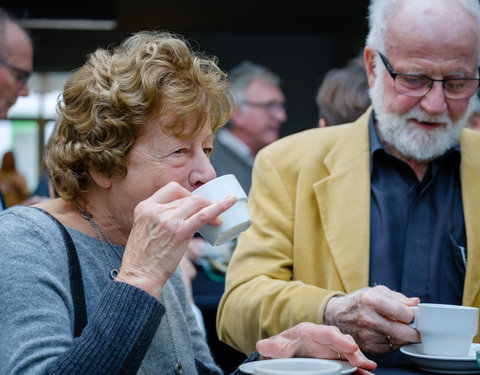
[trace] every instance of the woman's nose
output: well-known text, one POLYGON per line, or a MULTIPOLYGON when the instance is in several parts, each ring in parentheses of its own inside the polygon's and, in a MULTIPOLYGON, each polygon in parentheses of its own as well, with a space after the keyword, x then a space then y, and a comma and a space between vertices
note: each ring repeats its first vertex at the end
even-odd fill
POLYGON ((201 185, 215 178, 216 174, 215 170, 210 161, 209 157, 205 153, 201 153, 203 154, 195 161, 195 164, 191 174, 191 182, 193 186, 201 185))

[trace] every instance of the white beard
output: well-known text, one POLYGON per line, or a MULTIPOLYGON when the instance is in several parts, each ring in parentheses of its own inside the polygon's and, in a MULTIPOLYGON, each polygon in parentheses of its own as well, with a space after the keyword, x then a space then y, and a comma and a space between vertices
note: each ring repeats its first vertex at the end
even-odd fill
POLYGON ((369 93, 376 116, 378 129, 384 141, 395 149, 406 158, 418 161, 429 161, 443 154, 448 150, 459 143, 460 135, 461 131, 467 124, 474 107, 474 96, 470 99, 469 104, 465 113, 457 122, 452 122, 447 113, 440 115, 433 116, 420 109, 419 104, 406 113, 400 116, 387 112, 384 100, 384 75, 377 68, 375 84, 370 88, 369 93), (445 127, 437 127, 430 130, 423 128, 407 120, 412 118, 421 121, 446 123, 445 127))

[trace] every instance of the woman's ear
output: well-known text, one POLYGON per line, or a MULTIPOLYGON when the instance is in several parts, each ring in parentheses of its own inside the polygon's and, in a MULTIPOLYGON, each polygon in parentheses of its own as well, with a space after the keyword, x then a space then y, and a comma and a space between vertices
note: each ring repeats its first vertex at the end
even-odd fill
POLYGON ((102 173, 89 170, 89 173, 92 178, 96 184, 100 187, 104 189, 108 189, 111 188, 112 184, 112 178, 108 177, 102 173))

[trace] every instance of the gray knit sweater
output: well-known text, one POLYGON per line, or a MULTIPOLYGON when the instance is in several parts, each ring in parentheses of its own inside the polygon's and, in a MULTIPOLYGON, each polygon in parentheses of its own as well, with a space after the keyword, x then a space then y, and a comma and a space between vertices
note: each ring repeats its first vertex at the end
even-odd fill
MULTIPOLYGON (((110 374, 144 374, 153 375, 174 374, 175 363, 180 362, 183 367, 183 374, 221 374, 220 369, 215 365, 204 339, 198 327, 186 294, 180 271, 176 271, 164 288, 159 301, 141 290, 127 284, 112 281, 109 276, 111 268, 102 248, 102 241, 67 227, 76 247, 83 275, 88 322, 80 337, 73 339, 73 309, 70 291, 67 252, 61 233, 53 221, 40 211, 29 207, 14 207, 0 213, 0 374, 110 374)), ((120 268, 120 260, 108 245, 104 248, 116 268, 120 268)), ((115 246, 119 254, 123 254, 124 246, 115 246)))

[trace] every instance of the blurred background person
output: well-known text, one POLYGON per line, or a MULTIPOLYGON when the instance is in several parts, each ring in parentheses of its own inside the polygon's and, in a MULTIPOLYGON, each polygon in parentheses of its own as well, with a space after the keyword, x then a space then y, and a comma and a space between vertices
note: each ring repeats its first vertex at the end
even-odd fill
POLYGON ((342 68, 336 68, 329 70, 323 79, 316 96, 316 101, 319 111, 319 127, 323 127, 352 122, 367 110, 370 104, 370 100, 368 92, 368 84, 363 55, 357 57, 352 59, 342 68))
POLYGON ((8 110, 13 106, 19 96, 29 96, 28 78, 30 77, 33 67, 33 47, 28 33, 19 25, 17 21, 6 12, 0 8, 0 119, 6 119, 8 110))
MULTIPOLYGON (((47 168, 44 167, 36 187, 29 198, 22 204, 27 205, 31 205, 36 204, 49 199, 57 198, 59 197, 52 182, 47 168)), ((45 153, 47 153, 57 133, 58 122, 57 122, 51 136, 50 136, 45 149, 45 153)), ((42 157, 45 158, 45 155, 42 157)))
POLYGON ((285 108, 285 96, 280 86, 282 81, 280 77, 264 66, 248 61, 243 61, 229 72, 228 78, 232 85, 236 103, 236 108, 226 127, 217 133, 211 158, 212 163, 218 176, 231 173, 236 175, 244 190, 248 193, 251 185, 251 174, 254 158, 258 151, 275 140, 279 139, 281 126, 287 121, 287 114, 285 108))
MULTIPOLYGON (((28 79, 33 69, 33 47, 29 35, 18 23, 15 19, 0 7, 0 119, 6 119, 8 110, 13 106, 19 96, 25 96, 29 95, 28 79)), ((4 201, 0 191, 0 211, 10 204, 4 201)), ((5 171, 2 162, 2 174, 11 176, 11 171, 5 171)), ((5 168, 11 168, 13 155, 6 157, 10 159, 10 166, 5 165, 5 168)), ((5 188, 7 187, 5 182, 5 188)))
MULTIPOLYGON (((281 88, 282 79, 265 66, 244 59, 227 74, 235 99, 236 107, 226 126, 220 129, 216 135, 210 160, 218 176, 229 174, 234 174, 246 192, 250 190, 253 161, 258 151, 280 137, 280 129, 287 119, 285 107, 285 96, 281 88)), ((244 355, 218 340, 216 332, 216 315, 218 305, 224 290, 225 273, 236 243, 233 241, 221 246, 213 247, 200 237, 196 237, 191 242, 187 256, 195 265, 197 272, 191 283, 194 302, 202 313, 208 342, 214 356, 225 372, 230 372, 244 359, 244 355)), ((186 275, 190 267, 182 262, 186 275)))
POLYGON ((2 158, 2 164, 0 170, 0 187, 6 207, 10 207, 21 203, 29 197, 30 193, 24 176, 16 170, 15 163, 15 158, 12 151, 7 151, 2 158))

